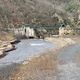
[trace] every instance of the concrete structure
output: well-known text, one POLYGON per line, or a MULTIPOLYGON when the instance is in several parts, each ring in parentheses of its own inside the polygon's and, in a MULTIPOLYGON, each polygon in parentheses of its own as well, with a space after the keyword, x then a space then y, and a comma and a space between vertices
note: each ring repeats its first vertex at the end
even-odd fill
POLYGON ((9 30, 14 32, 13 33, 17 36, 22 37, 24 36, 28 38, 31 37, 35 37, 35 32, 33 28, 27 27, 21 27, 19 28, 14 28, 9 30))

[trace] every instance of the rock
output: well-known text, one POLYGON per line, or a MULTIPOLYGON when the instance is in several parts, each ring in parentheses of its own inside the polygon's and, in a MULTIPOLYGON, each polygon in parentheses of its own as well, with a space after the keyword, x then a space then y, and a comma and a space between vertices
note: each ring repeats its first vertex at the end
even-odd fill
POLYGON ((10 43, 13 43, 18 40, 16 39, 12 40, 11 39, 10 43))
POLYGON ((16 39, 9 42, 12 44, 15 44, 20 42, 20 40, 16 39))
POLYGON ((4 51, 5 52, 7 52, 12 50, 16 47, 14 45, 7 41, 6 42, 2 42, 2 45, 0 49, 4 51))
POLYGON ((7 52, 12 50, 16 47, 15 46, 9 43, 5 45, 8 45, 6 46, 4 51, 7 52))
POLYGON ((1 49, 0 54, 0 56, 4 54, 4 53, 1 49))

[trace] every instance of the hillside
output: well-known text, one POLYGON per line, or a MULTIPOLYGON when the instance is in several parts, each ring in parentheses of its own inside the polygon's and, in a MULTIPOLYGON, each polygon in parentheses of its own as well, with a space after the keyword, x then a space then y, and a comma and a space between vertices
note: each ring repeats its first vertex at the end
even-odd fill
MULTIPOLYGON (((65 8, 67 4, 68 5, 70 1, 74 1, 72 0, 0 0, 0 27, 16 26, 19 24, 19 25, 25 23, 30 23, 28 24, 33 23, 47 23, 47 22, 51 23, 54 21, 49 21, 53 19, 53 16, 55 12, 60 14, 61 16, 66 17, 65 15, 67 15, 65 8)), ((79 0, 77 0, 78 2, 76 3, 80 3, 79 0)))

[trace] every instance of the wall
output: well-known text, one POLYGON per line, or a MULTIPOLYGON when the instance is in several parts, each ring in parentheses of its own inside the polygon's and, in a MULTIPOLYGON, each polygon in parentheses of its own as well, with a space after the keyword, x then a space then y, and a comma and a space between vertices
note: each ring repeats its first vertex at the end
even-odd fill
POLYGON ((33 28, 27 27, 23 27, 19 28, 13 28, 9 30, 14 32, 12 33, 14 33, 16 37, 24 38, 24 37, 28 38, 31 37, 35 37, 35 32, 33 28))

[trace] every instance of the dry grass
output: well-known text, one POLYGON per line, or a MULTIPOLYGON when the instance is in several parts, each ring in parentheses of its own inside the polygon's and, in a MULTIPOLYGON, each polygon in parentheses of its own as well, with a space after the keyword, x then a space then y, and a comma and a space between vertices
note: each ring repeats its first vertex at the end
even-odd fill
POLYGON ((4 41, 5 42, 9 42, 15 39, 14 35, 12 33, 8 32, 2 32, 4 31, 0 32, 0 48, 4 47, 3 46, 4 41))
POLYGON ((66 38, 60 37, 56 38, 52 37, 50 38, 48 37, 44 40, 46 40, 56 45, 57 45, 58 48, 62 48, 66 46, 71 45, 76 43, 76 41, 71 38, 66 38))
POLYGON ((50 80, 47 78, 51 77, 52 79, 53 80, 53 76, 54 77, 56 73, 54 72, 56 72, 57 64, 57 55, 55 54, 51 51, 49 51, 48 54, 44 54, 38 57, 34 58, 29 61, 29 63, 22 65, 20 67, 16 72, 15 70, 11 76, 11 80, 50 80))
POLYGON ((13 34, 9 32, 10 33, 5 32, 1 31, 3 32, 0 32, 0 40, 3 41, 10 41, 14 39, 14 35, 13 34))

